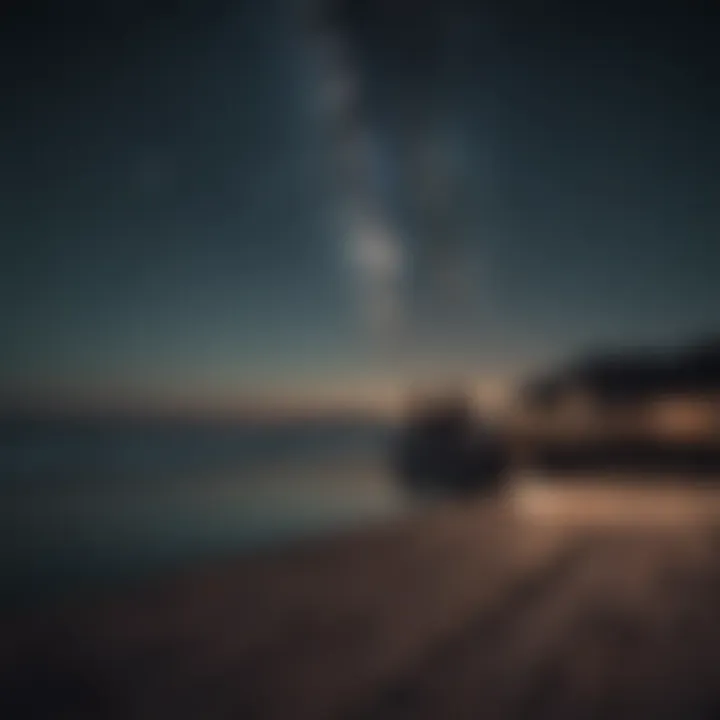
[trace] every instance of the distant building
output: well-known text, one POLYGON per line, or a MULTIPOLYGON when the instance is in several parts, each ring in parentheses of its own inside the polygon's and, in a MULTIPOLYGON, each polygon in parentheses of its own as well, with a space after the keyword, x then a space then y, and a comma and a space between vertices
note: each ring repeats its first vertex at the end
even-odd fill
POLYGON ((650 452, 649 448, 720 448, 720 339, 675 351, 668 350, 610 354, 586 358, 567 366, 556 373, 530 382, 522 390, 511 430, 519 447, 531 454, 539 448, 602 447, 607 455, 622 446, 627 457, 650 452))

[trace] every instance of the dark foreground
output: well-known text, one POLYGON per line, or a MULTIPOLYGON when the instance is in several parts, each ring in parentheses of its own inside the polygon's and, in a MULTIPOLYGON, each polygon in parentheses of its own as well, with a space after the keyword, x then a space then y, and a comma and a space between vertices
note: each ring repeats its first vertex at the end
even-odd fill
POLYGON ((516 503, 487 502, 433 511, 409 520, 271 556, 208 568, 91 604, 2 622, 0 717, 209 719, 220 718, 643 718, 711 718, 720 715, 720 516, 714 491, 616 490, 521 491, 516 503))

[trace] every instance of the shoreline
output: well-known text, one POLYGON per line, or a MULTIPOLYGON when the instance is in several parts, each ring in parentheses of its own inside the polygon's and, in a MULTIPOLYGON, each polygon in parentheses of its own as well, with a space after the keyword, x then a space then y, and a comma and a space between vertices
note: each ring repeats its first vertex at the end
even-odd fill
POLYGON ((668 707, 680 718, 720 700, 720 628, 715 620, 720 591, 720 514, 704 523, 657 523, 655 517, 637 523, 564 522, 517 511, 507 503, 482 500, 421 510, 409 516, 241 558, 225 559, 181 571, 86 603, 67 603, 51 611, 2 618, 3 646, 0 657, 0 704, 7 717, 137 718, 162 717, 191 720, 238 717, 310 720, 353 718, 576 717, 618 703, 615 711, 599 717, 625 717, 617 708, 631 701, 637 717, 654 717, 668 707))

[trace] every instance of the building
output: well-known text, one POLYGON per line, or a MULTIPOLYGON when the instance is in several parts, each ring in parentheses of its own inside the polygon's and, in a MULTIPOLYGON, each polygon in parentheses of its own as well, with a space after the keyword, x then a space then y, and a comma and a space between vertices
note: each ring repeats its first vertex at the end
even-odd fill
POLYGON ((676 465, 678 461, 706 465, 717 456, 720 468, 720 340, 714 340, 674 351, 669 350, 619 353, 593 356, 568 365, 557 372, 530 382, 522 389, 511 428, 514 445, 524 458, 575 458, 571 464, 610 463, 614 465, 676 465))

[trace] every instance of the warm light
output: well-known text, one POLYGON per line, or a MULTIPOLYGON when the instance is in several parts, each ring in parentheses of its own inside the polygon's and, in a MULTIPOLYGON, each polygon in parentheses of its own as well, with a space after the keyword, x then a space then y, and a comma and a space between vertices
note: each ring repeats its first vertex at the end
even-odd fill
POLYGON ((653 485, 651 478, 645 478, 641 483, 636 475, 625 485, 618 476, 609 484, 607 476, 596 477, 586 476, 560 480, 527 475, 519 478, 513 489, 513 508, 519 517, 560 526, 575 523, 609 525, 628 524, 635 526, 641 523, 685 525, 707 520, 716 523, 720 513, 720 488, 689 488, 681 476, 675 484, 653 485))
POLYGON ((668 399, 656 402, 653 408, 652 417, 653 427, 660 433, 675 437, 693 437, 711 432, 717 427, 717 419, 720 414, 718 406, 708 399, 699 398, 695 399, 668 399))

